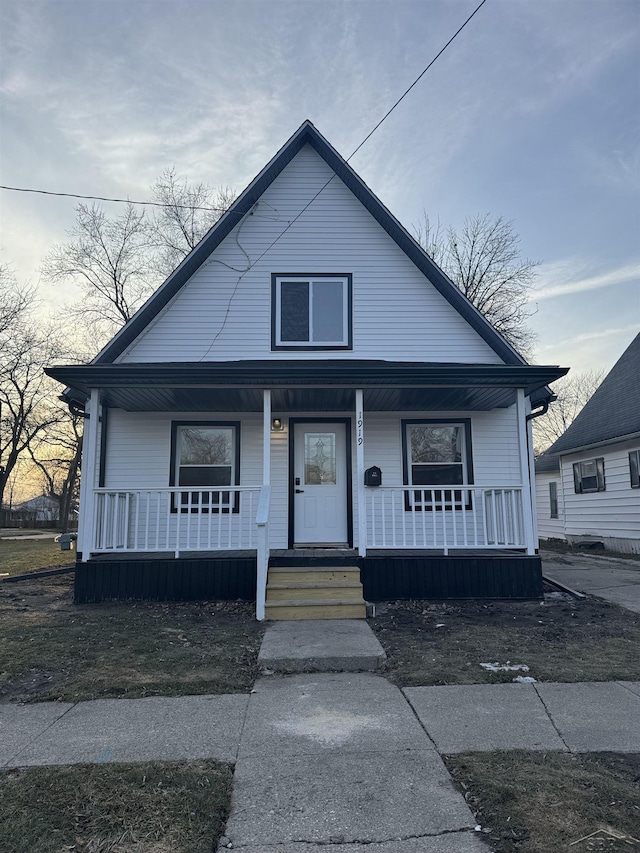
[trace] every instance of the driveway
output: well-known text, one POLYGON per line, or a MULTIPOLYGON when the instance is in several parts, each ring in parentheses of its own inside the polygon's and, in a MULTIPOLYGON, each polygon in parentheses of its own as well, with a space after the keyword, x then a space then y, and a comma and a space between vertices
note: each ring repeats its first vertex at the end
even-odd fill
POLYGON ((629 559, 596 553, 565 554, 540 549, 543 574, 581 592, 599 597, 640 614, 640 560, 629 559))

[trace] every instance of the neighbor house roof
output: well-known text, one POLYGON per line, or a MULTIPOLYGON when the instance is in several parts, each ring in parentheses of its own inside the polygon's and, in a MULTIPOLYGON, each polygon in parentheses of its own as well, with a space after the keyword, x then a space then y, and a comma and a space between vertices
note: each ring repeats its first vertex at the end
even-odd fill
POLYGON ((616 363, 594 394, 560 438, 548 449, 547 453, 562 453, 640 433, 640 334, 638 334, 616 363))
POLYGON ((550 473, 559 472, 560 468, 560 461, 559 456, 547 452, 535 459, 535 473, 550 473))
POLYGON ((373 193, 345 160, 307 119, 237 199, 179 266, 109 343, 94 360, 94 364, 112 363, 129 346, 179 291, 231 231, 251 209, 265 191, 305 145, 310 145, 335 173, 440 293, 465 319, 506 364, 520 365, 527 363, 505 340, 440 269, 418 243, 373 193))

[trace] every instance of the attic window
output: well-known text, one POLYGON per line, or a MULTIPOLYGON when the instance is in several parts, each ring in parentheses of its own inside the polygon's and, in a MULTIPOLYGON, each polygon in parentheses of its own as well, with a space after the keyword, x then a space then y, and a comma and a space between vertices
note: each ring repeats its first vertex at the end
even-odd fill
POLYGON ((352 313, 351 309, 352 277, 347 274, 289 274, 291 275, 272 275, 272 350, 320 349, 325 350, 352 349, 352 313))
POLYGON ((573 468, 575 493, 578 494, 605 491, 604 466, 604 457, 597 458, 574 463, 573 468))

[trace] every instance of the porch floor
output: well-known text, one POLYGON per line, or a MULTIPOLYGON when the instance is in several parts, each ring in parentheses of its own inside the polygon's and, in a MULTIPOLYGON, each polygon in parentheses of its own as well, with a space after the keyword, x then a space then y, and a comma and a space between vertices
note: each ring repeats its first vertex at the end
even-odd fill
MULTIPOLYGON (((329 559, 333 558, 343 560, 348 559, 359 560, 358 549, 309 548, 272 549, 270 553, 271 559, 329 559)), ((392 557, 418 558, 423 557, 444 557, 444 549, 369 548, 366 556, 379 558, 392 557)), ((173 559, 175 555, 174 551, 151 552, 134 552, 115 551, 91 554, 90 560, 136 560, 173 559)), ((187 551, 180 552, 180 558, 199 559, 239 559, 256 558, 256 549, 239 550, 187 551)), ((449 556, 465 557, 516 556, 525 554, 524 549, 505 549, 449 549, 449 556)))

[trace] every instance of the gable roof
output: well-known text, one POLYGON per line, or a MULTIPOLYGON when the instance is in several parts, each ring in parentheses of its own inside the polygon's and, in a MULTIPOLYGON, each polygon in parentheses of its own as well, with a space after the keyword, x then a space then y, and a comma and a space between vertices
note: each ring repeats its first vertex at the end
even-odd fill
POLYGON ((352 168, 315 128, 311 122, 306 120, 177 268, 95 358, 93 364, 112 363, 144 330, 173 298, 230 232, 251 209, 265 191, 306 144, 312 147, 433 285, 506 364, 521 365, 527 363, 504 339, 441 270, 418 243, 365 184, 352 168))
POLYGON ((544 454, 535 459, 535 473, 552 473, 559 472, 560 468, 560 461, 559 456, 545 452, 544 454))
POLYGON ((560 438, 548 449, 547 454, 551 454, 578 449, 635 434, 640 434, 640 332, 619 359, 594 394, 560 438))

